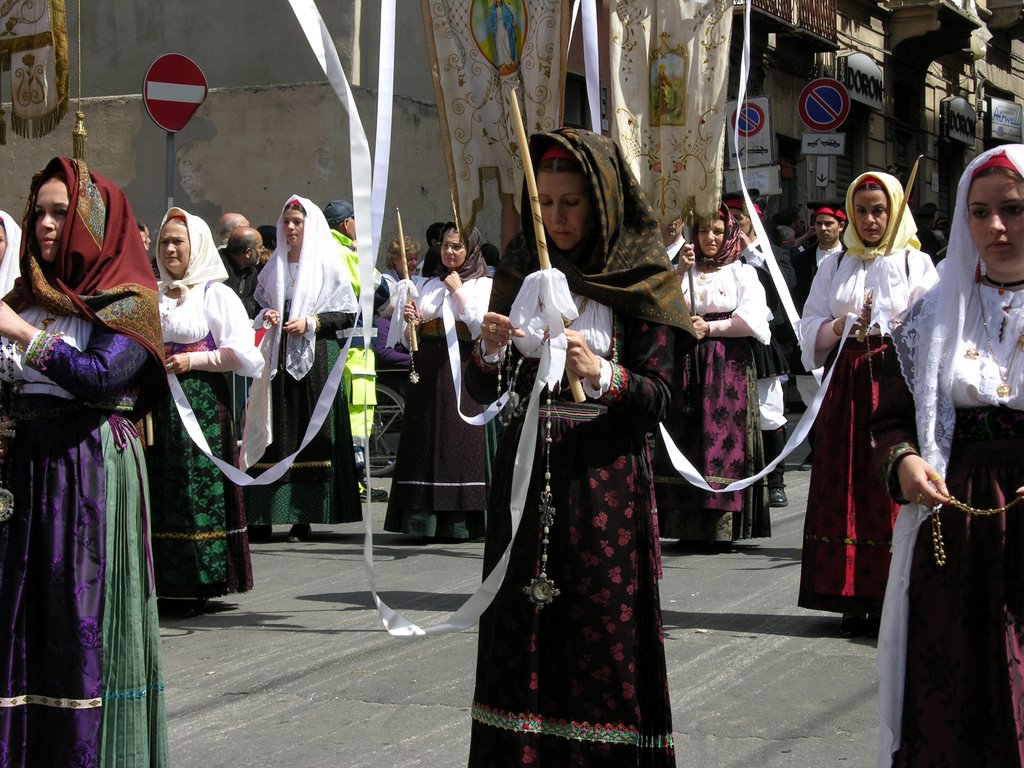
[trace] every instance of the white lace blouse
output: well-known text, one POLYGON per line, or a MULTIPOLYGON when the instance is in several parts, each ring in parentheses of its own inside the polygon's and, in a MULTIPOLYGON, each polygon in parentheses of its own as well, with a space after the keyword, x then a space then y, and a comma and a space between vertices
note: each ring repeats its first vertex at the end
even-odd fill
POLYGON ((930 257, 922 251, 908 248, 885 257, 866 262, 852 254, 826 259, 814 277, 802 316, 796 327, 798 339, 802 349, 802 362, 808 371, 822 366, 829 352, 840 340, 833 333, 825 345, 819 347, 819 329, 825 324, 850 313, 859 314, 869 291, 872 296, 871 321, 883 333, 890 333, 893 322, 937 282, 938 276, 930 257))
POLYGON ((981 284, 977 288, 981 298, 982 316, 975 319, 969 312, 955 355, 952 394, 955 407, 978 407, 998 405, 1024 410, 1024 322, 1021 315, 1024 304, 1024 291, 1006 292, 1001 296, 997 288, 981 284))

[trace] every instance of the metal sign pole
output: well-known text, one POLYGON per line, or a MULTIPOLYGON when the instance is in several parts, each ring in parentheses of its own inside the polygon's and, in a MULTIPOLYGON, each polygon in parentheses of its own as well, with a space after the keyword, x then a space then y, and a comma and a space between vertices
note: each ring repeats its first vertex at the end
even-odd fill
POLYGON ((166 149, 165 188, 167 204, 166 210, 169 210, 173 205, 174 175, 174 132, 167 132, 166 149))

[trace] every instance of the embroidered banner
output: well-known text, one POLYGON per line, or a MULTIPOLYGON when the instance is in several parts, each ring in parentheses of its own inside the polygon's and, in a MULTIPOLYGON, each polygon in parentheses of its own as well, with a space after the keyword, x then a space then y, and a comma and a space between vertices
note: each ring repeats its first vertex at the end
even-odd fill
POLYGON ((509 88, 517 90, 525 106, 524 119, 529 133, 553 130, 561 125, 569 15, 561 0, 421 0, 423 16, 451 188, 456 192, 459 210, 466 227, 472 227, 477 210, 482 206, 482 181, 484 169, 495 172, 501 197, 510 200, 517 210, 520 204, 521 164, 512 117, 507 109, 509 88))
POLYGON ((668 3, 657 0, 619 0, 610 19, 610 64, 612 75, 612 133, 638 181, 664 224, 692 209, 698 218, 713 214, 719 206, 726 124, 725 105, 733 4, 727 0, 681 0, 668 3))
MULTIPOLYGON (((0 4, 0 71, 11 71, 12 130, 21 137, 38 138, 53 131, 68 109, 69 89, 69 66, 66 27, 65 0, 9 0, 0 4)), ((0 112, 0 127, 3 122, 0 112)))

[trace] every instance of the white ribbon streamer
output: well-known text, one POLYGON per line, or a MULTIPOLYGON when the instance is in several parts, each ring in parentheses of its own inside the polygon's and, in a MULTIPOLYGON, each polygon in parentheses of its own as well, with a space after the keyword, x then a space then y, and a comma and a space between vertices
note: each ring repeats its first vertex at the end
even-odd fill
POLYGON ((509 318, 511 325, 524 331, 526 337, 516 337, 513 341, 525 357, 537 357, 539 347, 550 347, 551 362, 545 381, 546 388, 552 389, 560 382, 565 370, 567 343, 564 320, 577 320, 578 312, 564 275, 560 270, 549 268, 534 272, 526 276, 511 308, 509 318))
POLYGON ((392 291, 396 296, 389 332, 386 342, 386 347, 393 347, 400 343, 404 343, 407 326, 404 315, 405 305, 412 299, 419 298, 419 293, 416 284, 409 278, 400 279, 393 287, 392 291))
POLYGON ((293 464, 297 455, 308 445, 319 432, 330 411, 343 377, 346 356, 351 343, 350 337, 342 350, 327 379, 315 405, 309 425, 297 450, 255 477, 251 476, 214 455, 175 373, 166 374, 172 397, 187 433, 199 450, 218 467, 229 480, 242 487, 267 485, 279 479, 293 464))
MULTIPOLYGON (((750 218, 757 240, 754 246, 761 252, 790 324, 795 332, 799 317, 788 286, 778 266, 766 232, 759 216, 753 214, 750 218)), ((750 36, 751 0, 744 0, 744 35, 742 48, 737 99, 737 110, 743 105, 746 99, 748 77, 750 66, 750 36)), ((754 207, 746 183, 743 153, 737 152, 738 177, 747 212, 754 212, 754 207)), ((733 121, 733 147, 740 147, 739 121, 733 121)))
MULTIPOLYGON (((755 475, 732 482, 721 488, 712 488, 694 466, 682 453, 675 444, 663 422, 660 426, 661 438, 673 466, 680 475, 693 485, 705 491, 716 493, 724 493, 744 490, 769 474, 797 448, 807 436, 816 418, 827 391, 836 367, 834 363, 824 378, 812 402, 801 418, 778 456, 755 475)), ((839 344, 835 359, 840 355, 857 316, 851 313, 847 317, 844 327, 844 334, 839 344)))
MULTIPOLYGON (((363 213, 371 207, 370 193, 364 180, 373 178, 368 145, 351 90, 330 35, 313 0, 288 0, 336 95, 348 111, 353 185, 353 201, 357 218, 374 220, 363 213)), ((498 565, 481 586, 449 619, 435 626, 424 629, 407 620, 388 606, 377 594, 373 557, 372 515, 368 494, 364 509, 364 563, 371 592, 383 624, 391 634, 400 636, 436 634, 451 631, 461 631, 473 625, 493 598, 504 577, 512 545, 511 541, 498 565)), ((533 454, 535 450, 537 404, 531 401, 533 421, 527 420, 517 456, 516 472, 521 474, 519 454, 524 454, 524 442, 528 443, 529 461, 526 465, 526 479, 521 493, 524 498, 528 486, 533 454), (532 430, 533 437, 526 442, 525 435, 532 430)), ((369 272, 370 260, 360 259, 361 285, 372 286, 372 276, 369 272)), ((360 299, 363 310, 363 326, 367 334, 373 315, 365 309, 372 291, 361 291, 368 299, 360 299)), ((522 513, 522 502, 517 515, 513 510, 513 541, 522 513)), ((394 11, 393 0, 388 1, 392 36, 394 32, 394 11)), ((369 246, 363 252, 375 253, 372 233, 369 246)), ((385 14, 382 8, 382 45, 384 40, 385 14)), ((385 57, 382 50, 382 66, 385 57)))
POLYGON ((508 390, 486 408, 482 413, 475 416, 467 416, 461 411, 462 373, 461 351, 458 340, 455 317, 450 305, 451 296, 449 294, 442 302, 442 317, 445 330, 445 336, 448 349, 448 360, 454 386, 458 412, 463 421, 474 426, 482 426, 497 416, 508 400, 510 395, 508 390))
POLYGON ((493 600, 505 578, 512 548, 521 522, 529 488, 536 451, 539 417, 539 404, 544 387, 540 372, 550 365, 550 356, 542 351, 539 371, 529 401, 517 450, 513 471, 512 494, 510 502, 511 532, 509 543, 493 569, 477 590, 443 623, 425 628, 421 628, 386 606, 377 595, 372 572, 370 572, 371 588, 384 624, 390 634, 398 636, 423 636, 465 630, 473 626, 493 600))

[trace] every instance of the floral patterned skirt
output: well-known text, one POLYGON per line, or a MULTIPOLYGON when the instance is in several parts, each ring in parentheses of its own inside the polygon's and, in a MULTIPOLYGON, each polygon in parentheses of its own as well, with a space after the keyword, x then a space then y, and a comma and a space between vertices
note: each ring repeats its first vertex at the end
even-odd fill
MULTIPOLYGON (((537 451, 525 513, 512 550, 507 576, 496 598, 481 619, 469 765, 491 768, 502 766, 672 767, 675 763, 657 578, 649 459, 643 435, 623 419, 612 417, 603 406, 556 401, 552 415, 551 486, 555 516, 549 535, 547 574, 561 594, 540 610, 522 591, 538 575, 544 534, 538 504, 544 476, 544 410, 542 406, 537 451)), ((509 542, 512 460, 496 463, 485 555, 485 572, 489 572, 509 542)), ((502 434, 499 457, 513 454, 523 425, 520 419, 502 434)))

